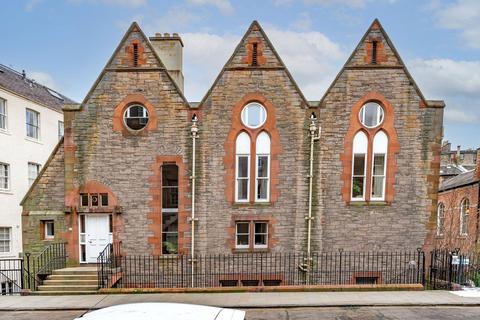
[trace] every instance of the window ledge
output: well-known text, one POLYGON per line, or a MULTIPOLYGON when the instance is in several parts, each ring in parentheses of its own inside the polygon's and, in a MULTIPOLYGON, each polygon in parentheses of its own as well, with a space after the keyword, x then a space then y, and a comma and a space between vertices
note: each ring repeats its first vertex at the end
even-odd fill
POLYGON ((236 202, 232 204, 233 209, 234 208, 247 207, 266 207, 271 206, 274 204, 271 202, 256 202, 252 203, 248 202, 236 202))
POLYGON ((390 204, 390 203, 383 201, 351 201, 347 204, 350 206, 389 206, 390 204))
POLYGON ((270 251, 270 249, 268 248, 235 248, 231 250, 233 251, 231 252, 236 253, 269 253, 270 251))
POLYGON ((26 138, 25 136, 25 140, 28 141, 33 142, 38 144, 43 145, 43 142, 40 141, 42 140, 33 138, 27 136, 26 138))
POLYGON ((3 134, 8 135, 12 135, 12 133, 10 131, 6 130, 0 129, 0 133, 3 134))
POLYGON ((4 194, 13 195, 13 192, 10 190, 8 190, 0 189, 0 194, 4 194))

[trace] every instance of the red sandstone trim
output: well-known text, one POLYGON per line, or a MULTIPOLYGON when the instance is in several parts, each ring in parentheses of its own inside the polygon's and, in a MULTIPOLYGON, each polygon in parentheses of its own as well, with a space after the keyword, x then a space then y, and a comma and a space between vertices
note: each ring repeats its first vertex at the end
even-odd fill
POLYGON ((364 62, 368 64, 372 63, 373 42, 375 41, 377 42, 376 55, 376 64, 382 64, 383 62, 387 62, 387 57, 385 53, 385 50, 382 37, 378 37, 370 36, 365 41, 365 53, 364 62))
POLYGON ((343 166, 343 171, 342 178, 343 182, 342 195, 345 202, 349 204, 351 200, 351 186, 352 168, 353 146, 353 139, 357 132, 363 131, 367 134, 368 140, 367 173, 365 196, 365 201, 370 203, 371 186, 371 182, 373 147, 373 140, 376 133, 382 130, 386 133, 388 140, 385 197, 385 202, 389 204, 394 200, 394 189, 395 175, 397 170, 396 155, 400 150, 400 146, 394 125, 394 111, 393 107, 384 96, 376 92, 370 92, 365 95, 353 106, 350 117, 350 124, 344 140, 344 152, 340 156, 343 166), (384 109, 384 120, 382 124, 375 128, 365 128, 361 123, 358 116, 360 110, 363 105, 370 101, 375 101, 381 104, 384 109))
POLYGON ((178 166, 178 174, 179 182, 178 191, 179 195, 178 204, 178 254, 187 254, 188 250, 190 237, 189 233, 190 227, 188 221, 189 215, 186 210, 187 206, 192 205, 187 193, 189 190, 189 177, 181 155, 165 156, 158 155, 155 162, 151 167, 153 174, 149 179, 151 200, 149 203, 151 210, 147 215, 147 218, 150 222, 147 228, 152 232, 152 236, 148 237, 148 242, 152 247, 152 254, 158 256, 162 254, 162 172, 162 164, 174 164, 178 166))
MULTIPOLYGON (((145 49, 141 41, 137 40, 132 40, 129 45, 128 44, 125 48, 125 56, 122 57, 121 62, 124 66, 126 66, 135 67, 134 62, 134 44, 137 45, 138 54, 137 67, 141 66, 146 64, 147 60, 146 54, 145 53, 145 49)), ((137 30, 133 29, 132 32, 137 32, 140 30, 137 30)))
POLYGON ((265 251, 269 251, 278 243, 278 239, 275 235, 275 227, 277 220, 273 215, 253 214, 233 214, 231 217, 230 225, 227 230, 227 247, 233 252, 250 252, 265 251), (250 222, 250 240, 249 238, 250 248, 240 249, 236 249, 236 222, 250 222), (255 222, 266 222, 268 226, 267 248, 253 248, 254 239, 253 228, 252 224, 255 222))
POLYGON ((266 63, 266 59, 263 55, 264 45, 260 37, 252 37, 250 38, 249 38, 247 43, 246 46, 247 53, 242 62, 249 65, 252 65, 253 55, 253 44, 256 43, 257 45, 257 66, 260 66, 265 64, 266 63))
POLYGON ((232 204, 235 203, 235 166, 236 162, 235 145, 236 139, 239 133, 243 131, 250 135, 251 143, 251 156, 250 163, 251 167, 250 186, 250 205, 255 204, 255 156, 256 152, 255 147, 257 135, 264 131, 270 135, 271 142, 270 159, 270 206, 277 201, 279 194, 278 186, 279 182, 279 173, 280 169, 279 158, 281 152, 280 137, 276 125, 275 106, 260 93, 248 93, 243 96, 232 109, 232 123, 231 128, 224 145, 225 150, 224 165, 226 172, 224 179, 225 183, 225 196, 228 202, 232 204), (256 129, 251 129, 243 125, 241 118, 241 112, 244 106, 251 102, 257 102, 261 104, 266 108, 267 114, 267 119, 264 125, 256 129))
POLYGON ((129 94, 115 107, 113 117, 113 131, 120 132, 123 136, 134 135, 142 135, 146 134, 151 131, 157 130, 157 120, 156 109, 143 95, 137 94, 129 94), (136 131, 128 129, 124 123, 123 116, 126 109, 131 105, 137 103, 143 105, 147 109, 149 117, 147 125, 142 130, 136 131))

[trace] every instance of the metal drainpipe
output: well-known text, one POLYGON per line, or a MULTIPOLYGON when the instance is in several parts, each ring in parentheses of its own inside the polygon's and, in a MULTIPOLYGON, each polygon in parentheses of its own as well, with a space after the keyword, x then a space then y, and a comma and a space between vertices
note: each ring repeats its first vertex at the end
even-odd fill
POLYGON ((191 208, 191 212, 192 212, 190 220, 191 224, 191 286, 194 287, 194 277, 195 261, 196 263, 195 256, 195 222, 198 218, 195 218, 195 201, 196 163, 195 158, 196 160, 196 142, 198 130, 197 124, 196 124, 198 120, 196 114, 192 118, 192 124, 191 128, 192 138, 192 174, 190 178, 191 180, 191 187, 192 185, 191 194, 192 201, 191 208))
POLYGON ((307 279, 307 284, 309 284, 309 274, 312 260, 311 255, 311 236, 312 220, 315 218, 312 216, 313 186, 313 176, 314 154, 314 142, 320 140, 320 134, 322 128, 317 128, 316 120, 318 120, 313 112, 310 118, 311 120, 309 128, 310 134, 310 151, 309 178, 309 191, 308 210, 308 214, 305 218, 307 221, 307 259, 306 263, 307 279), (316 134, 317 130, 318 129, 318 134, 316 134))

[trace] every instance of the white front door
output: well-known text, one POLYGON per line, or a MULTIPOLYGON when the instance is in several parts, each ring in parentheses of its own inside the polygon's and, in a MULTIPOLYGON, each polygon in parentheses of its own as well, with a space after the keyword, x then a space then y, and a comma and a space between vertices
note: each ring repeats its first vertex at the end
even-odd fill
POLYGON ((109 226, 109 215, 93 215, 85 215, 86 222, 85 230, 86 232, 86 263, 96 263, 99 255, 104 249, 110 241, 109 226))

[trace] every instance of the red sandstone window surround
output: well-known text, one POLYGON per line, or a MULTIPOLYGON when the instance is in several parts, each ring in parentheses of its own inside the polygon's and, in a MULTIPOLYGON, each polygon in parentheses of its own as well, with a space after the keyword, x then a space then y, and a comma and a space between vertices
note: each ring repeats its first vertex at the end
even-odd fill
POLYGON ((265 123, 268 116, 264 106, 256 102, 250 102, 242 109, 241 116, 241 120, 243 125, 243 129, 238 135, 235 142, 236 165, 235 166, 236 177, 235 186, 235 202, 241 203, 256 202, 268 202, 270 193, 270 156, 271 140, 269 134, 262 128, 265 123))
POLYGON ((235 225, 235 249, 268 249, 268 222, 264 221, 237 221, 235 225))
POLYGON ((343 176, 344 186, 342 190, 343 198, 347 203, 358 202, 364 203, 375 202, 392 203, 394 194, 394 186, 396 167, 395 154, 399 152, 399 145, 394 125, 394 115, 393 108, 385 98, 376 92, 366 94, 352 108, 350 119, 350 125, 345 138, 345 149, 341 157, 343 164, 343 176))

